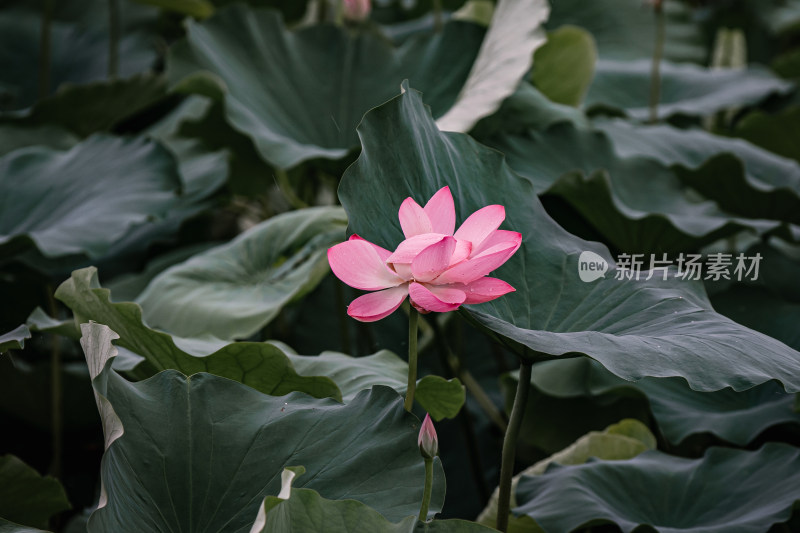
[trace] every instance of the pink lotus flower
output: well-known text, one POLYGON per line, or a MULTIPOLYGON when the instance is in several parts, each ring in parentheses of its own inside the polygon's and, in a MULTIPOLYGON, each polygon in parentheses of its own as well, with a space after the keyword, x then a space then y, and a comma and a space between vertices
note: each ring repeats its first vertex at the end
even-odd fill
POLYGON ((347 241, 334 246, 328 250, 328 259, 333 272, 343 282, 354 288, 373 292, 355 299, 348 308, 348 314, 357 320, 365 322, 380 320, 395 311, 408 296, 416 309, 423 313, 454 311, 463 304, 476 304, 490 301, 515 290, 507 282, 486 275, 505 263, 521 244, 521 233, 497 229, 505 218, 505 208, 500 205, 488 205, 469 216, 455 233, 455 207, 449 187, 443 187, 422 208, 409 196, 399 208, 399 220, 406 239, 400 243, 393 253, 354 235, 347 241))
POLYGON ((423 457, 427 459, 431 459, 438 455, 439 451, 438 444, 438 438, 432 421, 429 414, 427 414, 421 426, 418 438, 418 446, 423 457))

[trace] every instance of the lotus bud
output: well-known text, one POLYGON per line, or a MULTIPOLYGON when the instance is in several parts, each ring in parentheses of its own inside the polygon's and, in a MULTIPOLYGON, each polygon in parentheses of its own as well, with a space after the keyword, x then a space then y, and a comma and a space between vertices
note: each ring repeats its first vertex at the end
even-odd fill
POLYGON ((418 444, 422 455, 425 459, 431 459, 438 455, 439 451, 438 444, 438 438, 432 421, 428 413, 425 418, 420 429, 418 440, 418 444))
POLYGON ((343 0, 343 15, 346 20, 354 22, 360 22, 365 20, 369 17, 371 10, 371 0, 343 0))

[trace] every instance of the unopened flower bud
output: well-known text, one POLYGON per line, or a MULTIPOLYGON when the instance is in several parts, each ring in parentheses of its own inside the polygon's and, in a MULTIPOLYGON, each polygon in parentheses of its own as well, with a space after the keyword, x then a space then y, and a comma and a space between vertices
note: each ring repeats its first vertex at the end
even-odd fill
POLYGON ((360 22, 365 20, 369 17, 371 10, 371 0, 343 0, 343 15, 346 20, 354 22, 360 22))
POLYGON ((425 418, 420 429, 418 440, 418 443, 422 456, 427 459, 431 459, 439 454, 438 442, 438 438, 432 421, 428 413, 425 418))

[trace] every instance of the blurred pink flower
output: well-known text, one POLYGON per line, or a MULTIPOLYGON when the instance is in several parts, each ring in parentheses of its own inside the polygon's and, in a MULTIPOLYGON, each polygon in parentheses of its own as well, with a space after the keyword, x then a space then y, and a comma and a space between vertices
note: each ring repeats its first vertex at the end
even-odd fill
POLYGON ((364 21, 369 17, 371 10, 371 0, 343 0, 343 14, 345 19, 356 22, 364 21))
POLYGON ((421 426, 418 438, 418 446, 423 457, 427 459, 431 459, 438 455, 439 451, 438 444, 438 438, 432 421, 429 414, 427 414, 421 426))
POLYGON ((380 320, 395 311, 408 296, 416 309, 423 313, 454 311, 463 304, 476 304, 490 301, 515 290, 507 282, 486 275, 505 263, 521 244, 521 233, 497 229, 505 218, 505 208, 500 205, 487 206, 470 215, 455 233, 455 207, 449 187, 443 187, 422 208, 409 196, 399 208, 400 223, 406 239, 400 243, 393 253, 354 235, 347 241, 334 246, 328 250, 328 259, 333 272, 341 281, 357 289, 373 292, 355 299, 348 308, 348 314, 357 320, 367 322, 380 320))

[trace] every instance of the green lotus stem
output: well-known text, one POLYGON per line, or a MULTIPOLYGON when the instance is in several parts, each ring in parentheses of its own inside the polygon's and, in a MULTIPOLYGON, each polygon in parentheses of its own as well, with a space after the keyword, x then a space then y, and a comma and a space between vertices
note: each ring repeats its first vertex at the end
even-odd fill
POLYGON ((479 383, 468 370, 459 369, 457 375, 467 389, 473 396, 483 411, 496 426, 502 431, 507 431, 507 424, 502 414, 497 408, 494 403, 479 383))
POLYGON ((655 42, 652 60, 650 85, 649 108, 649 123, 655 123, 658 119, 658 106, 660 99, 661 76, 660 75, 660 64, 662 59, 665 40, 665 30, 666 23, 663 8, 661 2, 657 2, 654 7, 654 11, 656 19, 656 27, 655 42))
POLYGON ((337 26, 342 26, 344 22, 344 0, 337 0, 336 4, 334 20, 334 24, 337 26))
POLYGON ((341 337, 341 345, 343 352, 348 354, 353 355, 346 313, 341 312, 345 307, 345 301, 342 283, 335 282, 335 302, 337 311, 336 312, 338 318, 341 337))
POLYGON ((497 514, 496 529, 502 532, 506 532, 508 527, 510 508, 510 501, 516 445, 531 385, 531 363, 522 361, 520 367, 519 381, 508 426, 503 443, 497 514))
POLYGON ((424 458, 425 466, 425 483, 422 502, 418 519, 422 522, 426 522, 432 493, 433 477, 433 458, 424 458))
POLYGON ((437 32, 441 32, 443 25, 442 4, 441 0, 433 0, 434 29, 437 32))
POLYGON ((108 64, 108 77, 112 79, 116 78, 118 74, 119 51, 120 29, 120 19, 119 0, 108 0, 109 19, 108 64))
POLYGON ((417 375, 417 339, 418 319, 419 313, 412 305, 409 309, 409 326, 408 357, 408 382, 404 406, 406 411, 411 411, 413 406, 417 375))
POLYGON ((484 412, 489 418, 501 431, 505 432, 507 428, 507 423, 503 416, 494 403, 479 383, 467 369, 463 368, 460 360, 451 348, 445 337, 441 327, 434 317, 432 325, 436 337, 440 342, 440 348, 443 352, 443 364, 462 382, 484 412))
POLYGON ((54 0, 44 0, 41 23, 40 47, 39 56, 39 76, 38 95, 39 99, 46 97, 50 92, 50 74, 51 52, 51 32, 53 9, 54 0))
MULTIPOLYGON (((51 388, 51 424, 52 442, 50 473, 58 479, 61 475, 62 451, 62 399, 63 395, 61 355, 61 340, 58 334, 51 333, 51 352, 50 356, 51 376, 50 382, 51 388)), ((52 317, 57 317, 57 306, 53 295, 55 290, 49 284, 46 288, 49 311, 52 317)))
POLYGON ((297 195, 292 187, 287 174, 284 170, 275 167, 274 171, 274 175, 279 188, 292 208, 296 209, 300 209, 308 207, 308 204, 305 202, 297 195))

